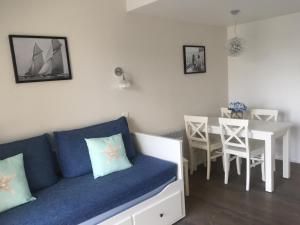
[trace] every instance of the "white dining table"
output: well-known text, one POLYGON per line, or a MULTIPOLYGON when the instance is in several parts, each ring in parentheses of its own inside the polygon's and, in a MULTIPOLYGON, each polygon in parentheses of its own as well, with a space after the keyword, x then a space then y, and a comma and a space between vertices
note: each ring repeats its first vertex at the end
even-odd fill
MULTIPOLYGON (((290 178, 290 129, 293 124, 286 122, 270 122, 255 120, 249 120, 249 138, 260 140, 265 140, 265 170, 266 168, 265 190, 268 192, 274 192, 274 169, 273 171, 274 165, 274 152, 275 140, 278 138, 283 138, 282 154, 283 158, 283 178, 290 178)), ((217 117, 209 117, 208 122, 208 132, 214 134, 220 134, 220 129, 218 119, 217 117)), ((240 135, 243 136, 243 134, 240 135)))

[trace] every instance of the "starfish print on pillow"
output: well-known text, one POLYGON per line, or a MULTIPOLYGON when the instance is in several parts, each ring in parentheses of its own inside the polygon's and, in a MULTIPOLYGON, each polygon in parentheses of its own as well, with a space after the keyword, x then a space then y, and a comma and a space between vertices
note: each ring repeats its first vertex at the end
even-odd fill
POLYGON ((115 146, 110 142, 107 143, 107 148, 102 152, 105 154, 109 161, 110 162, 114 160, 117 160, 120 156, 120 151, 119 153, 120 146, 115 146))
POLYGON ((11 183, 12 181, 15 177, 15 175, 7 176, 1 176, 0 174, 0 191, 2 190, 8 192, 13 192, 13 189, 11 187, 11 183))

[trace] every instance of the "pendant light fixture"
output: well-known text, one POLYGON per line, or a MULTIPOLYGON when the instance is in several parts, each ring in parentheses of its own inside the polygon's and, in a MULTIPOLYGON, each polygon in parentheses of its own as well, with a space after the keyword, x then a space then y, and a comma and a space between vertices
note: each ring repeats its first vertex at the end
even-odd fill
POLYGON ((236 57, 240 55, 244 51, 245 47, 245 43, 244 39, 238 37, 237 32, 237 16, 239 15, 240 11, 241 10, 233 10, 230 12, 234 19, 234 37, 228 40, 226 44, 226 48, 228 56, 232 57, 236 57))

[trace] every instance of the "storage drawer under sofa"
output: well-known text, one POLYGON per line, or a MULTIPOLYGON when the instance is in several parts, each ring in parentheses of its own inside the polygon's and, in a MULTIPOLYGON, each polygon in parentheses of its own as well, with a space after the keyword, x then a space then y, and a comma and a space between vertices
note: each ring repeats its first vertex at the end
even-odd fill
POLYGON ((181 200, 182 194, 181 192, 177 192, 177 193, 171 195, 157 203, 133 215, 133 217, 134 225, 161 225, 172 224, 182 217, 182 213, 181 200))

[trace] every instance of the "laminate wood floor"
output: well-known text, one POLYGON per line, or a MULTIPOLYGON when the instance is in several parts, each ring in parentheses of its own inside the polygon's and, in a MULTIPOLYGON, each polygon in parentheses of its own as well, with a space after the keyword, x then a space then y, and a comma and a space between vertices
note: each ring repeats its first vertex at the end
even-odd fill
POLYGON ((202 166, 190 177, 190 196, 186 198, 187 217, 175 224, 178 225, 273 225, 300 225, 300 164, 291 164, 291 179, 286 179, 282 178, 282 166, 281 161, 276 161, 277 170, 275 173, 275 191, 271 193, 264 192, 264 184, 261 180, 261 175, 260 166, 251 170, 251 184, 249 193, 245 191, 245 162, 243 160, 242 175, 238 177, 235 167, 235 161, 232 161, 229 179, 229 183, 225 185, 221 161, 213 163, 210 182, 206 180, 206 168, 202 166))

